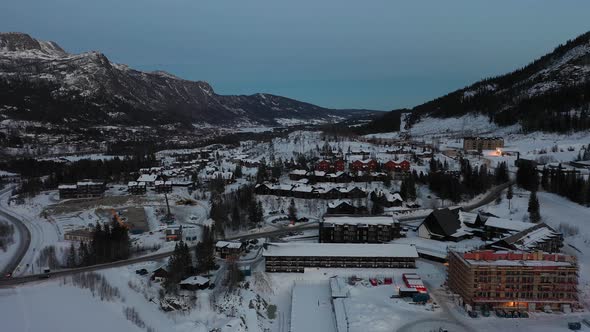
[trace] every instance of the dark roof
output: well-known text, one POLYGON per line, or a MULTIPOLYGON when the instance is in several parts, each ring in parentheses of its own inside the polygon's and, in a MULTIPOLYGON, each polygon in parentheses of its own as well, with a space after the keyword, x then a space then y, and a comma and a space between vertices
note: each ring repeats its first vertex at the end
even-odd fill
POLYGON ((424 221, 430 232, 440 235, 445 236, 450 236, 455 233, 460 226, 460 222, 458 217, 458 213, 459 209, 450 210, 447 208, 442 209, 434 210, 424 221))

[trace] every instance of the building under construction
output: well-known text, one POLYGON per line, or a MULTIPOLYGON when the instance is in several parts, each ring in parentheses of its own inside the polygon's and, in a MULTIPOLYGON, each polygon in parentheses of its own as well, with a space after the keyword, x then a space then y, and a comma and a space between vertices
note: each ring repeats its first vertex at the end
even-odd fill
POLYGON ((449 251, 448 284, 451 290, 460 296, 464 304, 476 309, 492 309, 499 308, 517 310, 545 310, 549 308, 566 312, 579 307, 578 294, 578 265, 574 256, 559 254, 550 254, 539 251, 530 253, 511 251, 500 251, 485 250, 463 253, 449 251))

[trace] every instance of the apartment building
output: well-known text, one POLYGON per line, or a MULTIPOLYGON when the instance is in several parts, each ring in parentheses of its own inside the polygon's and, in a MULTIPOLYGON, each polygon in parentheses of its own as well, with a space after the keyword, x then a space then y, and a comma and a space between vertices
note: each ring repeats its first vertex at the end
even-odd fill
POLYGON ((448 285, 452 291, 460 296, 464 304, 476 309, 493 309, 497 308, 525 310, 533 311, 546 309, 568 311, 579 307, 578 294, 578 265, 574 256, 559 254, 550 254, 539 251, 530 253, 514 251, 505 251, 482 250, 464 253, 449 251, 448 285))

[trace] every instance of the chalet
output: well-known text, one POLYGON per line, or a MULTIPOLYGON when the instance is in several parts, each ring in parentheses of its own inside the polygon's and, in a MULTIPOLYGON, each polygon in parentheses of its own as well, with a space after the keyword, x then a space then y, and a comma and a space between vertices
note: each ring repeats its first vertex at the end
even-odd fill
POLYGON ((161 282, 167 279, 169 275, 168 266, 167 268, 167 263, 166 263, 152 272, 152 274, 151 279, 158 282, 161 282))
POLYGON ((168 193, 172 192, 172 182, 170 181, 163 181, 159 180, 154 182, 155 190, 156 192, 161 193, 168 193))
POLYGON ((459 209, 451 210, 447 208, 434 210, 431 214, 429 214, 418 228, 418 235, 424 238, 437 240, 452 241, 456 242, 465 239, 473 237, 473 230, 470 226, 472 220, 480 217, 476 214, 464 212, 459 209))
POLYGON ((316 170, 327 172, 331 170, 332 164, 327 160, 322 160, 318 162, 316 166, 316 170))
POLYGON ((184 290, 194 291, 199 290, 207 289, 209 287, 210 281, 209 279, 201 276, 192 276, 182 280, 179 284, 180 288, 184 290))
POLYGON ((273 194, 273 190, 268 183, 261 183, 256 185, 254 190, 257 195, 269 195, 273 194))
POLYGON ((298 181, 307 177, 308 172, 305 170, 299 169, 298 169, 291 171, 289 174, 289 178, 294 181, 298 181))
POLYGON ((144 194, 146 193, 147 189, 145 182, 141 182, 132 181, 128 182, 127 191, 131 194, 139 195, 144 194))
POLYGON ((74 230, 68 231, 64 233, 64 239, 67 241, 90 242, 92 240, 93 236, 93 232, 87 229, 78 229, 74 230))
POLYGON ((390 160, 383 165, 385 169, 389 172, 398 172, 402 171, 406 172, 410 170, 410 162, 406 160, 404 160, 400 162, 392 161, 390 160))
POLYGON ((239 256, 245 248, 244 243, 236 241, 217 241, 215 248, 216 253, 222 258, 226 258, 229 256, 239 256))
POLYGON ((373 159, 368 159, 370 160, 356 160, 351 163, 349 167, 351 171, 375 171, 378 167, 379 165, 377 161, 373 159))
POLYGON ((403 200, 401 196, 398 192, 394 193, 385 192, 384 195, 385 195, 384 206, 389 208, 394 207, 398 207, 402 206, 403 202, 403 200))
POLYGON ((347 188, 340 191, 344 193, 343 198, 348 198, 352 199, 357 198, 365 198, 367 197, 367 193, 362 189, 358 187, 354 187, 352 188, 347 188))
POLYGON ((325 215, 319 225, 319 242, 326 243, 380 243, 389 242, 397 238, 401 237, 401 229, 399 221, 390 216, 349 216, 325 215))
POLYGON ((354 206, 350 200, 336 200, 328 203, 327 214, 362 214, 367 212, 367 208, 364 206, 354 206))
POLYGON ((330 173, 326 175, 326 178, 327 182, 342 183, 348 183, 352 181, 352 178, 349 173, 347 173, 342 171, 338 171, 335 173, 330 173))

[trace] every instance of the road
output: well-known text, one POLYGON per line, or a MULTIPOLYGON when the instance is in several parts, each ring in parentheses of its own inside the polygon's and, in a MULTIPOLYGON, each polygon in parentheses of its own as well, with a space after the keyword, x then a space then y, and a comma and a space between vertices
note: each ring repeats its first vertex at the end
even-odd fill
POLYGON ((17 230, 18 236, 21 238, 17 241, 18 248, 15 254, 11 259, 2 272, 2 277, 7 273, 13 273, 20 263, 23 258, 27 252, 30 245, 31 239, 31 234, 29 230, 22 221, 15 217, 13 215, 6 211, 2 203, 5 198, 10 196, 13 188, 9 187, 0 192, 0 215, 5 219, 13 224, 17 230))
MULTIPOLYGON (((126 260, 79 268, 63 270, 50 273, 50 277, 54 277, 65 276, 79 273, 99 270, 128 265, 146 261, 161 259, 172 255, 172 251, 143 256, 126 260)), ((300 230, 315 229, 319 227, 319 223, 311 222, 276 230, 260 232, 253 232, 235 235, 225 239, 230 240, 245 240, 257 238, 272 237, 281 235, 300 230)), ((508 187, 513 182, 508 182, 493 188, 483 197, 479 201, 463 207, 466 210, 473 210, 492 202, 500 195, 502 191, 508 187)), ((31 276, 17 277, 5 280, 0 280, 0 288, 5 287, 32 282, 39 279, 41 275, 29 275, 31 276)), ((399 218, 400 222, 405 223, 409 223, 422 220, 425 216, 413 216, 409 217, 403 217, 399 218)))

